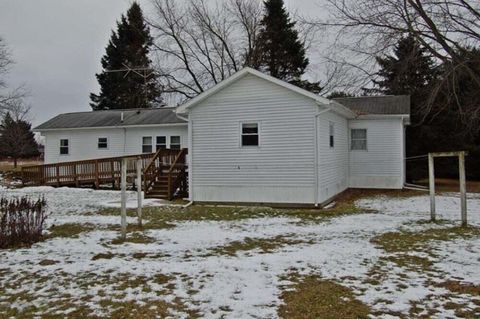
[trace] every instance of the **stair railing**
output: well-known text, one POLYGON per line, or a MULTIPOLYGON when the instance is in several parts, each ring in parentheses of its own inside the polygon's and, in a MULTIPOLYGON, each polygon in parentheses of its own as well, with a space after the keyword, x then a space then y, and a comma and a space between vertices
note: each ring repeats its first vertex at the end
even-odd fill
MULTIPOLYGON (((171 200, 174 198, 175 192, 180 186, 184 186, 179 188, 185 188, 186 182, 186 155, 189 153, 187 148, 181 150, 181 151, 176 157, 170 168, 167 173, 168 179, 168 199, 171 200)), ((185 193, 187 189, 181 189, 182 192, 185 193)))

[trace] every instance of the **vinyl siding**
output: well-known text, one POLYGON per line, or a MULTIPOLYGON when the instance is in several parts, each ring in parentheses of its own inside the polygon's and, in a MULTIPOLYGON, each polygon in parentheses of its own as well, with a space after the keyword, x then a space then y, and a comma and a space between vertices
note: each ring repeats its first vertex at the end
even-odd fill
POLYGON ((401 119, 377 119, 373 120, 352 120, 349 124, 349 128, 363 128, 367 129, 367 151, 350 151, 349 169, 350 177, 350 187, 361 188, 402 188, 404 180, 404 127, 401 119))
POLYGON ((169 136, 181 136, 181 148, 188 147, 187 130, 187 124, 179 126, 150 127, 146 128, 137 127, 124 129, 123 128, 101 129, 85 129, 63 130, 43 132, 42 134, 45 138, 45 163, 53 163, 91 159, 98 158, 114 157, 126 155, 133 155, 142 153, 142 137, 150 135, 153 139, 153 148, 155 151, 155 136, 167 136, 167 147, 169 144, 169 136), (60 139, 69 139, 69 155, 60 155, 59 151, 60 139), (108 149, 98 149, 97 143, 99 137, 106 137, 108 140, 108 149))
POLYGON ((248 75, 194 107, 189 116, 193 130, 192 179, 193 197, 195 201, 264 202, 297 203, 312 203, 314 199, 315 176, 314 171, 314 117, 317 107, 314 101, 277 85, 251 75, 248 75), (241 123, 259 123, 260 143, 259 147, 241 147, 241 123))
POLYGON ((332 112, 328 112, 319 116, 318 134, 319 168, 319 178, 318 201, 321 203, 343 191, 348 187, 348 123, 346 119, 332 112), (330 133, 329 131, 330 123, 334 123, 334 148, 330 147, 329 139, 330 133))

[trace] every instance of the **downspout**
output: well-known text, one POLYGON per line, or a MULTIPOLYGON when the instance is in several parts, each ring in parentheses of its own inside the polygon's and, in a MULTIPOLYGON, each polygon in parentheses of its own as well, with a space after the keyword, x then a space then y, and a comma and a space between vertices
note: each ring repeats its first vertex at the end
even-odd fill
POLYGON ((315 126, 314 124, 315 130, 315 151, 314 162, 315 169, 314 167, 315 181, 315 192, 314 196, 315 200, 315 207, 319 207, 319 198, 318 194, 319 190, 319 149, 318 144, 319 138, 318 140, 319 129, 318 120, 319 116, 332 110, 328 107, 327 108, 315 114, 315 126))
POLYGON ((187 122, 188 124, 188 161, 189 177, 188 175, 189 181, 189 202, 185 205, 182 206, 183 209, 187 208, 193 204, 193 188, 192 181, 193 175, 192 177, 193 149, 193 124, 190 120, 190 119, 182 116, 178 114, 176 114, 177 117, 187 122))

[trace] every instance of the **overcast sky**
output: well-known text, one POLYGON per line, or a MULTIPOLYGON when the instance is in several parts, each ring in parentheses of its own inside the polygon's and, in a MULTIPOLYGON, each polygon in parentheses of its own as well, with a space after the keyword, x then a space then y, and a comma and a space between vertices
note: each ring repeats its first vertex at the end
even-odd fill
MULTIPOLYGON (((10 47, 12 56, 16 63, 8 76, 8 82, 11 87, 24 83, 30 90, 31 94, 29 101, 32 107, 31 121, 37 125, 60 113, 91 110, 89 106, 89 93, 100 90, 94 74, 101 70, 100 61, 116 21, 129 7, 131 0, 0 0, 0 35, 10 47)), ((286 0, 287 8, 312 16, 320 11, 317 4, 319 0, 286 0)), ((149 0, 138 0, 139 2, 148 15, 149 0)))

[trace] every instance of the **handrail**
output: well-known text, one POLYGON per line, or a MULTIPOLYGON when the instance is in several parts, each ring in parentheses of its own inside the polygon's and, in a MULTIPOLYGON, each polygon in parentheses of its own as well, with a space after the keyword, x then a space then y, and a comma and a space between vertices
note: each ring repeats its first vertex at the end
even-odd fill
POLYGON ((34 168, 51 167, 61 166, 64 165, 83 164, 90 163, 96 161, 109 161, 120 160, 125 158, 129 159, 130 158, 147 157, 151 155, 156 153, 144 153, 142 154, 130 155, 114 157, 110 157, 93 159, 85 160, 62 162, 46 164, 34 165, 26 166, 22 166, 22 170, 34 168))
POLYGON ((173 199, 175 190, 176 190, 176 186, 178 182, 184 179, 185 171, 184 173, 185 165, 185 159, 188 149, 182 149, 180 153, 177 155, 168 172, 167 186, 168 194, 168 199, 171 200, 173 199), (181 158, 182 158, 184 163, 182 164, 184 165, 181 170, 177 174, 176 178, 172 182, 172 176, 173 170, 177 168, 178 163, 181 158))
POLYGON ((148 171, 150 168, 154 163, 159 156, 162 151, 162 149, 158 149, 154 154, 154 155, 150 161, 146 166, 144 169, 144 172, 148 171))
POLYGON ((182 149, 180 153, 178 154, 170 168, 168 172, 168 174, 171 174, 174 168, 177 164, 178 160, 183 156, 187 149, 182 149))

